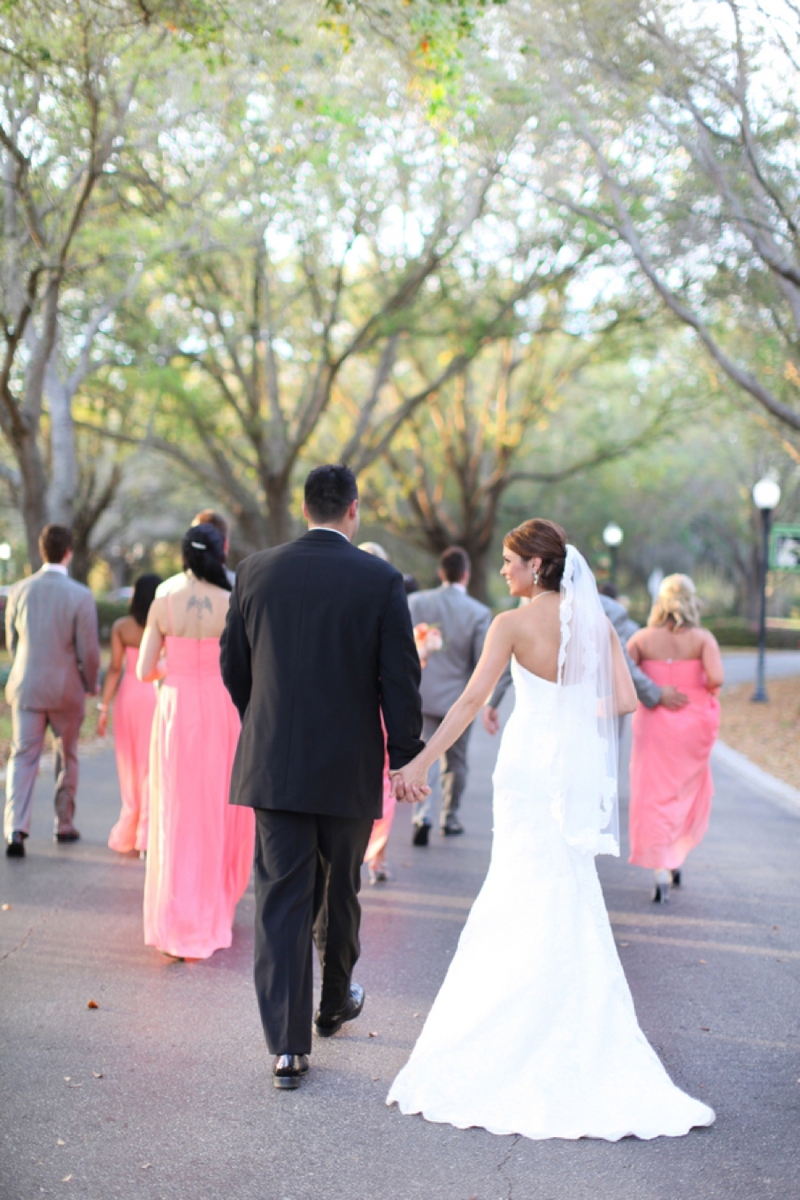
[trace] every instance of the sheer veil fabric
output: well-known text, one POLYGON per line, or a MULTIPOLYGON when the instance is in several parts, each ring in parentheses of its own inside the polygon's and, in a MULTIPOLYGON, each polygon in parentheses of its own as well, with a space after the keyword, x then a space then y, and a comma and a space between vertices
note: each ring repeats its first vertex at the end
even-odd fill
POLYGON ((493 843, 489 871, 460 937, 458 947, 413 1052, 391 1086, 386 1103, 459 1128, 481 1127, 493 1134, 520 1134, 533 1139, 679 1136, 715 1121, 713 1110, 674 1085, 638 1025, 633 1000, 620 963, 596 869, 597 852, 618 852, 616 726, 611 664, 611 635, 588 564, 572 546, 568 549, 561 600, 562 632, 557 683, 549 682, 512 661, 516 705, 505 726, 493 778, 493 843))
POLYGON ((552 812, 567 843, 587 853, 619 855, 618 776, 618 734, 617 709, 614 694, 610 637, 615 635, 603 610, 592 571, 579 551, 568 543, 561 589, 560 612, 561 634, 558 664, 557 691, 551 726, 552 756, 548 776, 548 791, 552 799, 552 812))

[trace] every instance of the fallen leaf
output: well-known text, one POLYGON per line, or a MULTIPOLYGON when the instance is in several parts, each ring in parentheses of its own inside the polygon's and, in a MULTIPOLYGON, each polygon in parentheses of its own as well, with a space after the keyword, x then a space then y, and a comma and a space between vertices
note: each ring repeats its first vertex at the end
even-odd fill
POLYGON ((698 961, 698 965, 707 965, 707 964, 706 960, 701 959, 699 960, 698 961))
POLYGON ((71 1077, 63 1077, 65 1082, 70 1082, 71 1077))
POLYGON ((380 1078, 379 1076, 376 1076, 372 1077, 372 1080, 377 1082, 380 1078))
POLYGON ((89 999, 87 1004, 87 1008, 92 1009, 99 1009, 99 1004, 93 999, 89 999))
MULTIPOLYGON (((780 931, 779 930, 779 926, 777 925, 773 925, 772 930, 774 932, 780 931)), ((8 906, 3 906, 6 907, 8 906)))
POLYGON ((62 1182, 68 1182, 72 1180, 73 1179, 73 1175, 71 1174, 66 1175, 68 1176, 63 1177, 62 1182))
POLYGON ((92 1071, 94 1078, 99 1079, 103 1078, 103 1072, 92 1071))
POLYGON ((629 942, 625 941, 622 941, 618 942, 618 946, 625 947, 629 946, 629 942))
POLYGON ((82 1088, 83 1084, 81 1083, 68 1083, 67 1087, 74 1088, 72 1089, 82 1088))
POLYGON ((6 911, 10 910, 12 906, 8 903, 4 903, 2 906, 2 911, 6 911))
POLYGON ((141 1164, 141 1169, 147 1169, 151 1167, 151 1163, 149 1162, 145 1162, 147 1163, 141 1164))
POLYGON ((378 1036, 377 1032, 371 1031, 367 1034, 370 1038, 374 1038, 378 1036))
POLYGON ((704 1026, 699 1028, 701 1028, 701 1031, 708 1032, 710 1031, 710 1027, 706 1027, 704 1026))
POLYGON ((62 1146, 66 1145, 66 1143, 63 1139, 59 1139, 58 1138, 57 1143, 58 1146, 62 1146))
POLYGON ((413 1014, 414 1019, 415 1018, 418 1018, 420 1014, 417 1012, 413 1014))

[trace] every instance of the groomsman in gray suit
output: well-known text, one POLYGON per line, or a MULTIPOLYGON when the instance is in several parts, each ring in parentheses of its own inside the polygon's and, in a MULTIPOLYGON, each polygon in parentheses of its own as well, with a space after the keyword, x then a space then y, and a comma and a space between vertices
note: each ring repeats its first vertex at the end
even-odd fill
POLYGON ((74 825, 75 795, 78 779, 78 738, 85 711, 85 695, 97 694, 100 659, 97 611, 91 590, 68 577, 68 567, 72 554, 72 536, 69 528, 51 523, 42 532, 38 541, 44 564, 40 571, 16 585, 9 594, 6 611, 6 643, 14 659, 5 694, 12 707, 12 748, 7 770, 4 830, 7 857, 23 857, 30 826, 32 796, 47 728, 51 727, 55 740, 55 840, 64 844, 76 841, 80 836, 74 825))
MULTIPOLYGON (((408 598, 413 626, 422 623, 438 627, 442 638, 442 648, 428 656, 422 675, 420 690, 423 715, 423 739, 428 741, 463 690, 480 656, 491 621, 490 609, 467 594, 470 572, 470 559, 462 547, 452 546, 440 556, 438 573, 442 583, 439 588, 412 593, 408 598)), ((430 795, 413 806, 413 844, 421 847, 428 844, 434 796, 441 794, 440 828, 443 835, 450 836, 464 832, 457 812, 467 781, 467 750, 470 731, 469 727, 446 753, 444 774, 438 762, 430 771, 428 782, 432 790, 430 795)))

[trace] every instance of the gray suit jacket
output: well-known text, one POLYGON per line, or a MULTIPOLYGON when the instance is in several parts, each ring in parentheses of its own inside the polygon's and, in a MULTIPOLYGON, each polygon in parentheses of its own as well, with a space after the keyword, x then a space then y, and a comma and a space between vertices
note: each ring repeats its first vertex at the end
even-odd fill
POLYGON ((97 689, 100 660, 97 610, 91 590, 59 572, 41 571, 17 584, 9 593, 6 610, 6 643, 13 656, 13 663, 6 689, 6 699, 24 709, 50 711, 83 706, 85 693, 93 694, 97 689))
MULTIPOLYGON (((623 605, 609 597, 600 594, 601 603, 607 616, 616 630, 626 657, 638 698, 648 709, 657 706, 661 697, 661 688, 640 669, 630 658, 627 653, 627 642, 639 626, 630 617, 623 605)), ((497 708, 512 681, 509 666, 502 675, 489 701, 490 706, 497 708)))
POLYGON ((413 625, 424 623, 437 626, 442 634, 442 649, 430 655, 423 671, 420 689, 423 715, 442 718, 462 692, 476 665, 492 618, 490 609, 456 587, 444 585, 436 589, 411 593, 408 600, 413 625))

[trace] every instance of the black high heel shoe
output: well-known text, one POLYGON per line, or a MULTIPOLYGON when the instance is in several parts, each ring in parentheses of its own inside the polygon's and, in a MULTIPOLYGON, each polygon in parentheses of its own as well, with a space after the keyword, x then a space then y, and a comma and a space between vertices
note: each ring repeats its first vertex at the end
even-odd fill
POLYGON ((681 869, 676 869, 671 871, 671 881, 673 886, 678 887, 681 885, 681 869))

